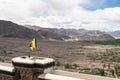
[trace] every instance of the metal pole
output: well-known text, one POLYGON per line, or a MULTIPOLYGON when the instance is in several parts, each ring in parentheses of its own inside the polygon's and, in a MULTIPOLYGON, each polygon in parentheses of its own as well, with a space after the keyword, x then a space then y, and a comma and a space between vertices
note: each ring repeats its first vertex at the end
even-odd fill
POLYGON ((28 56, 30 58, 31 57, 30 52, 28 56))
POLYGON ((32 51, 31 49, 28 55, 29 59, 31 56, 31 51, 32 51))

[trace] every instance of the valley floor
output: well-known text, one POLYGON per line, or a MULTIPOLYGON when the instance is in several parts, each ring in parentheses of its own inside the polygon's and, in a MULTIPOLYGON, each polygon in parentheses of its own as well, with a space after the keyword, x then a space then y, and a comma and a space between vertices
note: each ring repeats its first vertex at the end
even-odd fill
POLYGON ((108 74, 105 76, 116 77, 108 70, 113 70, 115 74, 115 65, 119 66, 120 52, 120 48, 119 46, 103 45, 94 44, 82 41, 73 42, 57 41, 39 40, 37 42, 37 47, 35 51, 33 52, 30 51, 29 45, 30 39, 26 39, 10 38, 0 38, 0 61, 3 62, 10 62, 10 59, 17 56, 28 56, 30 52, 32 56, 38 56, 49 57, 53 58, 59 63, 56 68, 64 69, 69 70, 71 70, 79 72, 91 74, 91 69, 93 72, 94 73, 98 73, 96 72, 100 69, 104 69, 108 74), (73 67, 66 67, 66 65, 67 63, 67 66, 71 66, 73 67), (87 68, 88 70, 88 71, 86 70, 87 68), (75 65, 77 66, 74 66, 75 65), (109 74, 111 75, 108 75, 109 74))

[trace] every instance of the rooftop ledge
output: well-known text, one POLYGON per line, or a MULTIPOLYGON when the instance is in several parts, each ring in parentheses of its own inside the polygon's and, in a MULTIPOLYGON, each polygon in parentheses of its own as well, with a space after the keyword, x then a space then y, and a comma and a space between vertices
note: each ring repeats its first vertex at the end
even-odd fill
POLYGON ((24 56, 20 57, 17 57, 12 59, 12 62, 17 63, 30 64, 44 64, 42 65, 49 63, 54 62, 54 59, 50 58, 40 57, 33 57, 24 56))
POLYGON ((14 67, 12 67, 4 66, 0 65, 0 72, 2 70, 3 71, 14 72, 14 70, 15 72, 14 67))

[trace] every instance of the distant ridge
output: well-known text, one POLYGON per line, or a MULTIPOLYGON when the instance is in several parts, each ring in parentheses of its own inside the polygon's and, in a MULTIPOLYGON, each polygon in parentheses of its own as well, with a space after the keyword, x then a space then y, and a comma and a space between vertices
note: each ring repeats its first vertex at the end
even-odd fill
POLYGON ((37 26, 35 26, 27 25, 28 28, 36 30, 41 34, 44 36, 46 36, 46 38, 47 38, 61 39, 61 37, 64 37, 66 39, 73 40, 71 41, 78 40, 111 40, 115 38, 108 33, 97 30, 93 30, 79 29, 69 29, 59 28, 61 29, 53 28, 44 28, 37 26), (70 39, 66 36, 72 37, 70 39))
POLYGON ((39 39, 44 39, 59 40, 67 39, 70 37, 68 36, 59 34, 52 32, 48 32, 43 30, 43 31, 38 30, 40 31, 38 31, 31 28, 31 29, 21 25, 19 25, 10 21, 8 21, 0 20, 0 35, 1 37, 16 38, 34 38, 35 37, 39 39))
POLYGON ((36 31, 40 30, 41 28, 41 27, 29 25, 24 25, 24 27, 26 27, 30 29, 32 29, 36 31))
POLYGON ((0 20, 0 35, 3 37, 18 38, 35 38, 33 37, 41 38, 41 36, 39 36, 39 34, 35 31, 31 29, 25 27, 21 25, 16 24, 10 21, 8 21, 0 20))
POLYGON ((69 29, 59 28, 61 29, 53 28, 43 28, 38 26, 24 25, 26 26, 20 25, 19 25, 10 21, 8 21, 0 20, 0 37, 18 38, 33 38, 35 37, 39 39, 57 40, 62 40, 71 39, 75 40, 73 39, 82 40, 109 40, 114 39, 113 35, 108 33, 99 31, 98 30, 94 30, 78 29, 69 29))

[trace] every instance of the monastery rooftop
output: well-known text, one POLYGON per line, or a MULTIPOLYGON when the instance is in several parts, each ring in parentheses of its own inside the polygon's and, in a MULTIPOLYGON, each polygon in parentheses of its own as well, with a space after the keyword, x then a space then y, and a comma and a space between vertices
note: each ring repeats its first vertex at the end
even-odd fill
POLYGON ((12 59, 13 62, 19 63, 32 64, 36 63, 37 64, 44 64, 42 65, 49 63, 54 62, 54 59, 50 58, 40 57, 32 57, 25 56, 21 57, 17 57, 12 59))

